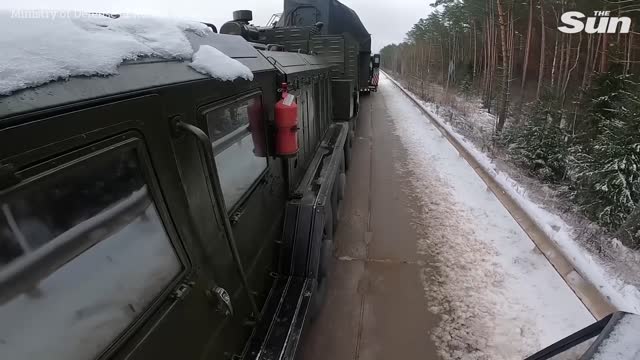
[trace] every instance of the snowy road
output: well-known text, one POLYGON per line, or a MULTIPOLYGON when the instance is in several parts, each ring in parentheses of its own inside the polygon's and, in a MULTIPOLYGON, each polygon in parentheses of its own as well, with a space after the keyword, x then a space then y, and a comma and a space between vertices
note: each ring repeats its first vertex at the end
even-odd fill
POLYGON ((406 190, 415 194, 423 209, 417 215, 420 233, 419 250, 433 255, 438 261, 438 275, 423 273, 423 283, 432 311, 445 315, 434 335, 438 347, 463 352, 474 351, 464 358, 483 358, 487 353, 492 358, 515 359, 547 345, 593 322, 593 318, 508 212, 454 148, 411 102, 385 79, 385 101, 394 121, 395 131, 406 149, 408 159, 398 168, 410 178, 410 185, 406 190))
POLYGON ((336 262, 330 277, 330 289, 327 302, 320 317, 312 327, 304 343, 304 359, 432 359, 520 359, 593 322, 593 318, 507 211, 455 149, 414 105, 387 79, 382 76, 379 92, 363 100, 343 216, 336 238, 336 262))

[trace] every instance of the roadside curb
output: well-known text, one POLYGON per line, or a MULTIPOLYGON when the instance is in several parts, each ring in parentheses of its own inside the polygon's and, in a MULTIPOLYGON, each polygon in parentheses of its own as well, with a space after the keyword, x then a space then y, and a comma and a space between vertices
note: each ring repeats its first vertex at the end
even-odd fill
POLYGON ((557 245, 533 216, 519 204, 517 200, 504 188, 465 146, 438 120, 431 115, 410 92, 404 89, 398 82, 385 72, 380 71, 413 102, 455 148, 485 183, 538 248, 580 300, 592 315, 599 320, 617 310, 599 290, 595 285, 584 276, 580 272, 557 245))

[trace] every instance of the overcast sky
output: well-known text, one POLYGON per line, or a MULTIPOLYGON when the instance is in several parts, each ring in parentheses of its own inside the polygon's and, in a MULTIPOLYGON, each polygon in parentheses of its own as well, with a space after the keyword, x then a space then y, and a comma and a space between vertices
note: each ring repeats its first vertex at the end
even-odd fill
MULTIPOLYGON (((254 15, 254 25, 265 25, 272 14, 282 12, 283 0, 20 0, 9 3, 0 4, 0 8, 27 9, 68 9, 117 13, 122 12, 186 18, 210 22, 219 27, 225 22, 231 19, 233 10, 244 9, 252 10, 254 15)), ((341 2, 355 10, 368 30, 372 35, 373 51, 377 52, 384 45, 401 42, 410 28, 419 18, 424 17, 430 12, 429 4, 433 0, 340 0, 341 2)))

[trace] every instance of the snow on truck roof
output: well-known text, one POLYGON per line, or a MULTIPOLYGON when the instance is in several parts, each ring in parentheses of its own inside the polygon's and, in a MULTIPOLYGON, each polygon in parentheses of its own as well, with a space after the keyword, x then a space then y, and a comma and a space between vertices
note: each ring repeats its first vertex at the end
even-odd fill
POLYGON ((184 61, 195 59, 190 65, 197 71, 221 80, 233 80, 237 78, 252 79, 254 74, 248 67, 203 41, 194 39, 207 37, 214 34, 207 25, 198 22, 149 17, 123 16, 116 18, 97 14, 74 18, 48 18, 18 17, 7 11, 0 11, 0 99, 17 91, 72 77, 110 76, 118 74, 121 63, 148 58, 184 61))

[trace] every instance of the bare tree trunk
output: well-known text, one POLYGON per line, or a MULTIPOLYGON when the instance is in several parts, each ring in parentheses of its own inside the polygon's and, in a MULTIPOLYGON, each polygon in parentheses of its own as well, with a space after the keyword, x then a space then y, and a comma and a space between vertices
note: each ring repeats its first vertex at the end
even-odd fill
POLYGON ((486 42, 484 47, 485 59, 484 84, 484 92, 485 104, 488 109, 490 109, 490 99, 491 95, 490 93, 491 71, 491 67, 492 53, 491 30, 490 15, 487 15, 486 24, 485 28, 486 42))
POLYGON ((495 22, 494 4, 491 0, 491 10, 490 14, 491 24, 490 28, 491 30, 491 58, 490 65, 489 88, 489 103, 488 110, 491 114, 491 107, 493 98, 494 86, 495 86, 494 81, 496 77, 497 65, 498 51, 497 47, 498 35, 496 29, 495 22))
POLYGON ((563 78, 559 81, 560 88, 560 93, 562 96, 563 89, 562 85, 569 76, 569 68, 572 51, 572 41, 573 39, 571 35, 567 35, 568 39, 567 49, 565 59, 563 74, 563 78))
POLYGON ((483 61, 483 74, 482 79, 483 99, 486 103, 487 92, 488 93, 487 89, 488 69, 489 58, 488 53, 488 43, 489 45, 488 36, 488 19, 485 19, 485 25, 483 34, 483 38, 484 46, 482 47, 483 61))
MULTIPOLYGON (((557 59, 558 51, 558 36, 556 36, 555 39, 555 43, 553 60, 552 64, 551 81, 551 86, 553 89, 554 85, 555 78, 556 72, 557 59)), ((558 80, 559 84, 560 82, 560 77, 558 80)))
POLYGON ((427 58, 427 77, 431 76, 430 75, 431 56, 432 46, 431 41, 429 41, 429 44, 427 58))
MULTIPOLYGON (((564 72, 565 66, 565 60, 569 61, 568 60, 568 56, 564 56, 566 55, 566 50, 567 46, 566 43, 566 39, 569 35, 562 33, 560 35, 559 33, 560 39, 560 50, 559 48, 560 58, 558 70, 558 82, 561 84, 565 74, 564 72)), ((560 92, 561 87, 558 87, 557 91, 560 92)))
POLYGON ((500 132, 503 128, 506 121, 508 102, 508 79, 509 59, 507 45, 508 30, 507 27, 508 26, 502 2, 502 0, 496 0, 500 30, 502 50, 502 85, 501 104, 498 113, 498 122, 495 131, 500 132))
POLYGON ((600 73, 606 73, 608 70, 608 49, 609 45, 608 36, 607 34, 602 34, 603 39, 602 42, 601 62, 600 65, 600 73))
POLYGON ((473 20, 473 40, 474 44, 473 57, 473 74, 472 76, 473 82, 475 81, 477 68, 477 37, 476 22, 477 21, 473 20))
POLYGON ((632 30, 627 36, 628 38, 626 52, 626 60, 624 68, 624 74, 626 75, 629 73, 630 69, 631 62, 631 58, 633 43, 634 34, 632 30))
POLYGON ((531 43, 532 35, 533 19, 534 11, 534 0, 530 0, 529 3, 530 7, 529 12, 529 17, 527 35, 527 39, 523 64, 523 70, 521 88, 521 97, 524 98, 524 91, 526 83, 526 79, 528 68, 528 64, 530 52, 531 43))
POLYGON ((509 99, 510 101, 511 89, 511 83, 513 79, 514 66, 515 60, 515 21, 513 11, 513 7, 510 10, 510 18, 509 47, 508 45, 509 51, 509 61, 510 59, 509 66, 508 81, 509 87, 509 99))
POLYGON ((589 75, 590 77, 591 61, 592 56, 591 54, 593 50, 593 34, 589 34, 588 36, 588 40, 586 56, 585 64, 584 68, 583 77, 581 85, 581 100, 582 98, 582 93, 587 89, 588 79, 589 75))
POLYGON ((579 60, 581 44, 582 44, 582 33, 580 33, 580 38, 576 52, 575 62, 574 63, 572 67, 567 73, 566 79, 562 90, 562 107, 564 110, 564 106, 566 98, 566 93, 572 72, 574 71, 578 64, 579 60))
MULTIPOLYGON (((555 38, 554 54, 553 57, 551 75, 551 86, 552 90, 554 88, 556 71, 557 60, 558 50, 558 33, 554 36, 555 38)), ((560 23, 559 22, 557 11, 556 12, 555 6, 552 5, 552 9, 553 11, 556 24, 560 23)), ((557 82, 560 83, 560 77, 557 82)))
POLYGON ((515 22, 513 10, 513 6, 509 13, 510 23, 509 42, 508 46, 509 52, 509 67, 508 71, 507 94, 507 103, 505 107, 508 117, 512 93, 511 95, 513 76, 514 71, 515 55, 515 22))
POLYGON ((545 56, 545 23, 544 4, 544 0, 540 0, 540 6, 541 28, 541 37, 540 58, 540 62, 538 82, 537 90, 536 95, 536 99, 539 100, 541 95, 543 84, 544 78, 545 56))

